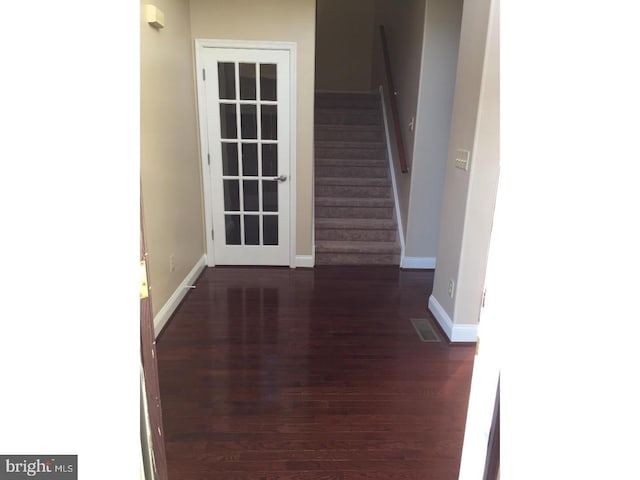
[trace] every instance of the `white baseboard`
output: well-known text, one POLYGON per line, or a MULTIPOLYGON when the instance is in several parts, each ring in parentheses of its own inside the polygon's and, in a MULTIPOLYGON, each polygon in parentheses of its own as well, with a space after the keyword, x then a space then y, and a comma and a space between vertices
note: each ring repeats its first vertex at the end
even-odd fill
POLYGON ((315 264, 315 260, 314 255, 297 255, 296 258, 296 262, 295 266, 297 267, 304 268, 313 268, 315 264))
POLYGON ((454 324, 444 309, 432 294, 429 298, 428 305, 429 309, 436 319, 448 337, 451 342, 473 342, 477 341, 477 324, 454 324))
POLYGON ((154 318, 154 331, 156 339, 186 294, 189 290, 188 286, 193 284, 198 277, 207 265, 207 256, 203 255, 188 274, 165 304, 160 310, 154 318))
POLYGON ((403 256, 401 262, 401 268, 410 269, 436 269, 436 257, 413 257, 403 256))

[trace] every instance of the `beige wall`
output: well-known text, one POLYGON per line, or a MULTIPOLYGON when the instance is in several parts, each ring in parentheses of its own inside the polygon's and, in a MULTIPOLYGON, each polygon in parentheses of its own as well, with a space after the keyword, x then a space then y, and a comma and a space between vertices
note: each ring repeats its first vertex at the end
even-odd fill
MULTIPOLYGON (((500 113, 499 108, 500 102, 499 25, 499 7, 492 7, 492 16, 489 28, 487 48, 480 97, 479 109, 474 147, 475 153, 475 166, 469 187, 460 265, 459 270, 459 278, 465 280, 459 282, 455 311, 456 323, 470 323, 468 319, 478 319, 480 310, 481 298, 484 285, 499 173, 500 143, 499 137, 500 113)), ((492 0, 494 4, 500 0, 492 0)))
POLYGON ((442 194, 444 183, 458 56, 463 0, 427 0, 424 40, 421 65, 421 77, 416 120, 410 195, 405 256, 435 258, 437 254, 442 194))
POLYGON ((387 112, 391 111, 378 30, 379 23, 384 25, 388 42, 397 96, 401 127, 409 166, 409 173, 401 173, 397 164, 397 148, 393 137, 392 149, 396 164, 396 179, 401 217, 405 241, 405 256, 435 259, 437 252, 441 205, 454 91, 463 0, 408 0, 401 2, 386 0, 377 0, 375 13, 376 35, 374 53, 372 83, 385 85, 386 92, 387 112), (409 127, 410 118, 415 118, 413 132, 409 127))
POLYGON ((387 114, 391 119, 391 108, 388 103, 389 93, 384 67, 379 30, 379 25, 384 25, 397 95, 399 114, 407 160, 409 167, 409 173, 401 173, 397 162, 398 156, 392 124, 392 151, 395 159, 396 179, 399 201, 400 213, 405 238, 407 231, 407 226, 414 140, 414 133, 410 131, 408 125, 412 117, 416 115, 422 52, 425 11, 425 0, 407 0, 400 2, 396 0, 375 0, 373 53, 372 62, 372 86, 384 85, 387 114))
POLYGON ((313 133, 315 30, 315 0, 191 0, 191 38, 267 41, 284 41, 297 43, 297 89, 296 187, 296 219, 297 255, 312 255, 312 221, 313 201, 312 197, 313 175, 313 133))
POLYGON ((159 311, 204 253, 203 218, 201 199, 201 179, 197 147, 196 118, 189 8, 188 0, 155 0, 154 4, 165 13, 165 28, 156 31, 141 19, 141 112, 140 141, 141 177, 148 259, 149 279, 152 290, 153 310, 154 316, 159 311), (169 255, 175 255, 175 271, 169 272, 169 255))
POLYGON ((444 309, 451 320, 457 324, 477 324, 482 293, 497 181, 499 158, 499 124, 498 63, 497 43, 493 43, 486 63, 487 67, 483 74, 489 15, 491 0, 480 0, 473 2, 465 2, 463 14, 458 67, 442 209, 439 242, 433 296, 444 309), (455 152, 458 147, 472 151, 469 172, 455 168, 455 152), (456 284, 454 299, 448 296, 448 283, 451 278, 456 284))
POLYGON ((374 13, 374 7, 375 3, 371 0, 317 0, 316 64, 316 90, 345 91, 371 91, 371 70, 374 13))

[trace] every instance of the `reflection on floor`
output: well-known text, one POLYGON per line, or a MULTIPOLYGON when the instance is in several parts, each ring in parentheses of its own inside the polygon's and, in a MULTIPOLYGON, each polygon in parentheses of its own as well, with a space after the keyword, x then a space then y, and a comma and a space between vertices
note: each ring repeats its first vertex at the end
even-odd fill
POLYGON ((241 480, 329 480, 338 479, 457 480, 471 376, 474 347, 422 342, 409 319, 428 316, 426 302, 432 287, 433 271, 401 271, 396 267, 318 267, 311 269, 220 267, 206 269, 158 340, 159 371, 170 480, 236 479, 241 480))

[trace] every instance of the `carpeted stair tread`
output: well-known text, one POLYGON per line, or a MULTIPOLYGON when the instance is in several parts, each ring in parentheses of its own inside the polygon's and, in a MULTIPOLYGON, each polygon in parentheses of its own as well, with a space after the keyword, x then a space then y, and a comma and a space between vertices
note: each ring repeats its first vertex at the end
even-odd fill
POLYGON ((337 241, 359 241, 382 242, 397 242, 397 231, 393 229, 351 229, 316 229, 315 233, 316 241, 322 240, 337 241))
POLYGON ((315 212, 316 218, 332 218, 355 219, 386 219, 393 218, 393 209, 390 207, 385 208, 381 207, 369 207, 347 206, 316 206, 315 212))
POLYGON ((381 142, 385 142, 385 132, 381 125, 326 124, 322 125, 316 125, 314 131, 314 137, 316 141, 330 141, 381 142))
POLYGON ((389 186, 369 186, 347 185, 329 185, 315 184, 315 193, 320 196, 356 197, 361 198, 373 197, 378 198, 388 198, 391 196, 389 186))
POLYGON ((399 266, 400 256, 395 254, 390 255, 384 254, 358 254, 322 253, 316 255, 316 263, 319 265, 352 265, 356 266, 369 265, 378 265, 399 266))
POLYGON ((315 146, 315 154, 316 158, 336 158, 359 159, 368 159, 383 160, 387 158, 387 153, 385 148, 376 147, 368 148, 350 148, 315 146))
POLYGON ((316 109, 315 114, 315 122, 316 126, 321 125, 331 125, 336 124, 382 126, 382 121, 379 112, 375 110, 335 109, 316 109))
POLYGON ((396 225, 394 219, 377 219, 327 218, 317 218, 315 224, 317 229, 346 229, 369 230, 396 230, 396 225))
POLYGON ((368 108, 373 109, 380 109, 380 103, 379 94, 371 93, 316 93, 315 98, 315 104, 316 108, 343 108, 347 107, 360 109, 364 109, 368 108))
POLYGON ((384 142, 366 141, 347 141, 339 140, 341 141, 323 140, 315 140, 315 148, 338 148, 347 150, 358 149, 380 149, 386 151, 386 145, 384 142))
POLYGON ((376 102, 379 101, 379 94, 374 91, 318 91, 313 93, 316 99, 340 99, 342 100, 348 98, 373 98, 376 102))
POLYGON ((316 132, 323 131, 321 132, 332 133, 349 132, 354 133, 371 132, 375 132, 380 134, 384 139, 384 130, 382 125, 368 125, 346 124, 316 124, 314 128, 316 132))
POLYGON ((384 129, 382 125, 351 125, 347 123, 343 124, 337 123, 333 123, 328 125, 313 125, 316 132, 321 130, 324 132, 340 132, 344 131, 355 132, 376 132, 380 134, 384 139, 384 129))
POLYGON ((388 169, 388 161, 383 159, 371 159, 363 158, 365 159, 335 158, 316 158, 316 166, 342 166, 361 167, 365 168, 370 167, 379 167, 388 169))
POLYGON ((345 253, 320 253, 316 255, 316 265, 352 265, 356 266, 369 265, 377 265, 398 266, 400 262, 400 254, 369 254, 361 253, 357 254, 345 253))
POLYGON ((351 165, 347 164, 341 165, 332 165, 316 164, 316 177, 319 178, 325 177, 329 178, 334 177, 350 177, 357 176, 363 178, 388 178, 388 167, 384 166, 373 166, 351 165))
POLYGON ((394 203, 392 198, 369 198, 347 197, 316 197, 315 202, 316 206, 338 206, 345 207, 343 206, 364 207, 393 207, 394 203))
MULTIPOLYGON (((315 114, 332 115, 336 117, 340 117, 344 115, 354 115, 359 114, 364 115, 370 117, 379 117, 379 108, 342 108, 318 106, 315 109, 315 114)), ((378 118, 379 122, 382 120, 378 118)))
POLYGON ((318 240, 316 243, 316 253, 359 253, 382 254, 396 254, 400 253, 400 246, 395 242, 370 242, 348 241, 336 241, 318 240))
POLYGON ((378 186, 383 187, 390 186, 391 181, 387 178, 353 178, 331 177, 316 177, 315 182, 316 185, 350 186, 359 186, 363 187, 374 186, 378 186))

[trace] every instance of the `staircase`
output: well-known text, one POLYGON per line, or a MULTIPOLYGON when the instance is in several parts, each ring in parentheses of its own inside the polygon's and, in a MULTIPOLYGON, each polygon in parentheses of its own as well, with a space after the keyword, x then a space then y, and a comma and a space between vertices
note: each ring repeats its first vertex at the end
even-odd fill
POLYGON ((317 93, 315 108, 315 219, 316 265, 399 265, 400 253, 389 169, 380 99, 377 94, 331 93, 317 93))

